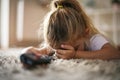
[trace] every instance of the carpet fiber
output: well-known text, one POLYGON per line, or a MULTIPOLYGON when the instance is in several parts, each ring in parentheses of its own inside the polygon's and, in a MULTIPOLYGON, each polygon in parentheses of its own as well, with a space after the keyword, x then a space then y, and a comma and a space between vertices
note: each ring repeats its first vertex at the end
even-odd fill
POLYGON ((21 64, 19 60, 19 57, 21 53, 21 49, 10 49, 8 50, 1 50, 0 53, 0 80, 120 80, 120 60, 109 61, 95 60, 89 60, 77 59, 65 60, 59 59, 52 62, 47 66, 40 66, 35 69, 31 70, 24 69, 21 64))

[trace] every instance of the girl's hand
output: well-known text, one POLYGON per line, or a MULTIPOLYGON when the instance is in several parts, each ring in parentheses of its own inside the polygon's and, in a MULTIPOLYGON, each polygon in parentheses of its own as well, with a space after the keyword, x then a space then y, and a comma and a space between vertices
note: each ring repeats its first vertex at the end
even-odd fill
POLYGON ((56 56, 59 58, 65 59, 69 59, 74 58, 74 57, 76 53, 75 49, 73 49, 75 48, 70 45, 61 45, 61 48, 63 49, 60 49, 56 50, 56 56))

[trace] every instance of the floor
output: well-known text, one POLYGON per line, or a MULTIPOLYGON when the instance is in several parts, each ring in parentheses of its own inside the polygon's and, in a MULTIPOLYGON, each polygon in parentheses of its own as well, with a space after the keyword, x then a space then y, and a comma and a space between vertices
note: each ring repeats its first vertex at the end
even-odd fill
POLYGON ((17 49, 0 50, 0 80, 120 80, 120 60, 109 61, 95 60, 88 60, 78 59, 64 60, 60 59, 50 62, 52 63, 46 66, 39 66, 34 69, 29 70, 24 68, 23 67, 19 59, 20 54, 21 56, 21 50, 23 49, 19 49, 15 48, 17 49))

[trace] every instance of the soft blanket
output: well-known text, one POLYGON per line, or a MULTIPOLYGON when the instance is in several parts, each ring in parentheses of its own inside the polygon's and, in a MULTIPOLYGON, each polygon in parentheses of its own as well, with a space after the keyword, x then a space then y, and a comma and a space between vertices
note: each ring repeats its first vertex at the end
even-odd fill
POLYGON ((11 49, 7 50, 1 50, 0 53, 0 80, 120 80, 120 60, 105 61, 99 60, 91 60, 77 59, 65 60, 59 59, 54 61, 50 64, 46 66, 40 66, 32 70, 28 70, 23 68, 22 65, 19 60, 19 57, 21 53, 21 49, 11 49))

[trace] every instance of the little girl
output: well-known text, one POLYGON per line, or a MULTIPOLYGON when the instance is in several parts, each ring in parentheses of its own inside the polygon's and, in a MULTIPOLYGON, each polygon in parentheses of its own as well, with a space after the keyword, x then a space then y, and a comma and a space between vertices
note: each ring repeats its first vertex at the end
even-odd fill
POLYGON ((108 40, 95 28, 91 22, 91 21, 82 9, 78 1, 76 0, 53 0, 51 6, 51 11, 50 11, 45 19, 44 24, 44 36, 45 44, 48 44, 42 48, 38 48, 30 47, 26 49, 26 52, 32 52, 37 55, 39 56, 41 55, 48 54, 48 55, 53 52, 57 53, 55 55, 59 58, 65 59, 69 59, 73 58, 74 59, 78 58, 89 59, 100 59, 105 60, 116 59, 120 58, 120 52, 114 47, 110 44, 109 40, 108 40))

